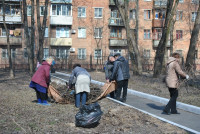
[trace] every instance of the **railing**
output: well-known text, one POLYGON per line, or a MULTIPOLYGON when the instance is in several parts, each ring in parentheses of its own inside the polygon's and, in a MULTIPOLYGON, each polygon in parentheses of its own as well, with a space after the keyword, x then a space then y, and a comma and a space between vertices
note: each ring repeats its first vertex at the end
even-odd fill
MULTIPOLYGON (((10 45, 22 45, 22 37, 20 36, 18 37, 9 37, 10 45)), ((7 45, 7 37, 0 37, 0 45, 7 45)))
POLYGON ((110 18, 109 25, 112 26, 124 26, 124 24, 122 18, 110 18))
POLYGON ((51 0, 51 3, 72 3, 72 0, 51 0))
MULTIPOLYGON (((21 23, 22 21, 21 16, 16 15, 12 16, 7 16, 6 14, 5 19, 6 23, 10 23, 8 22, 15 23, 21 23)), ((3 16, 0 16, 0 22, 3 22, 3 16)))
POLYGON ((51 38, 50 41, 50 45, 53 46, 72 46, 72 38, 51 38))
POLYGON ((127 46, 127 40, 125 39, 118 39, 120 40, 116 39, 109 39, 109 46, 127 46))
POLYGON ((155 0, 154 3, 154 8, 166 8, 167 6, 167 0, 155 0))

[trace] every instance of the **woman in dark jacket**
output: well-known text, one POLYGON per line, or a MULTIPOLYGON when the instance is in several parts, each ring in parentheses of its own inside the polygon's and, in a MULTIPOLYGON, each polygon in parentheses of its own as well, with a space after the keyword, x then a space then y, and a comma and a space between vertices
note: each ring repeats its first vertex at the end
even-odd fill
POLYGON ((38 69, 33 76, 30 83, 29 87, 33 88, 34 90, 35 88, 38 104, 45 105, 51 105, 47 103, 47 89, 50 82, 50 68, 53 62, 54 61, 52 57, 50 57, 46 59, 38 69))

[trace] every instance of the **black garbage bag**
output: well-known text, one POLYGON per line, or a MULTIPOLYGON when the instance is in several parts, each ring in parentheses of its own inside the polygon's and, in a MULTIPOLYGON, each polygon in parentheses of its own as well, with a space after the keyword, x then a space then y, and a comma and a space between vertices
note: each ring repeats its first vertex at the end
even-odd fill
POLYGON ((75 117, 76 123, 76 127, 92 128, 97 126, 98 125, 100 120, 103 113, 101 110, 100 105, 96 102, 97 103, 93 103, 88 105, 83 105, 80 109, 78 113, 77 113, 75 117))

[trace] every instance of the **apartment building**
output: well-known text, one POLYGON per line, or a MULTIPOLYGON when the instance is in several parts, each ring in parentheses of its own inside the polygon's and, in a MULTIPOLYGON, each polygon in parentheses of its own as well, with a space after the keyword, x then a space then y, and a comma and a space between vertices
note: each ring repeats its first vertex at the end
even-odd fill
MULTIPOLYGON (((103 57, 116 52, 128 57, 128 49, 124 24, 116 7, 113 0, 49 0, 48 8, 47 23, 45 31, 44 52, 44 57, 51 55, 57 57, 59 65, 64 58, 67 62, 72 61, 84 64, 94 64, 100 60, 107 60, 103 57)), ((155 52, 162 35, 162 28, 164 25, 165 16, 166 12, 167 0, 139 0, 138 15, 138 43, 141 54, 145 59, 152 58, 155 56, 155 52)), ((179 3, 175 17, 176 19, 175 25, 173 31, 173 49, 170 49, 170 40, 167 44, 167 52, 166 56, 170 56, 170 51, 177 51, 185 58, 189 47, 192 28, 197 14, 198 4, 198 0, 179 0, 179 3)), ((6 10, 6 23, 9 29, 12 52, 13 57, 17 57, 18 64, 23 64, 27 63, 27 51, 26 44, 24 44, 24 38, 22 14, 22 0, 6 0, 7 5, 6 10)), ((7 51, 6 47, 7 45, 4 26, 3 25, 3 10, 1 2, 0 5, 0 53, 1 65, 7 64, 7 51)), ((132 30, 135 30, 136 22, 136 4, 135 0, 130 0, 129 7, 129 11, 130 26, 132 30)), ((36 8, 35 11, 35 28, 36 32, 35 41, 35 55, 37 55, 39 37, 38 39, 36 8)), ((27 12, 30 27, 31 11, 31 4, 30 0, 27 0, 27 12)), ((40 0, 40 11, 41 21, 43 20, 44 10, 44 4, 45 0, 40 0)), ((198 60, 199 54, 199 41, 196 48, 196 57, 198 60)))

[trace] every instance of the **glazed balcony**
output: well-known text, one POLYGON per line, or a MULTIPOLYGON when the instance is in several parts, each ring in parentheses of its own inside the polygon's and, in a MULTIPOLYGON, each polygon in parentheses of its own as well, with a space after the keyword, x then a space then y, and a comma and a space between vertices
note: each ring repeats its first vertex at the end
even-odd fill
POLYGON ((53 46, 72 46, 72 38, 51 38, 50 41, 50 45, 53 46))
POLYGON ((109 21, 109 26, 124 26, 124 24, 122 18, 110 18, 109 21))
MULTIPOLYGON (((110 6, 114 6, 115 4, 114 0, 109 0, 109 4, 110 6)), ((120 4, 123 4, 124 2, 124 0, 118 0, 120 4)))
POLYGON ((109 46, 112 47, 116 46, 114 47, 119 46, 123 46, 121 47, 126 46, 127 46, 127 40, 125 39, 109 39, 109 46))
MULTIPOLYGON (((21 16, 5 16, 5 19, 6 23, 13 23, 11 24, 18 23, 22 23, 22 21, 21 16)), ((3 16, 0 16, 0 22, 3 23, 3 16)))
POLYGON ((167 6, 167 0, 154 0, 154 8, 166 8, 167 6))
MULTIPOLYGON (((10 45, 22 45, 22 37, 20 36, 16 37, 9 37, 10 45)), ((7 37, 0 37, 0 45, 7 45, 7 37)))
POLYGON ((50 0, 52 4, 53 3, 72 3, 72 0, 50 0))

